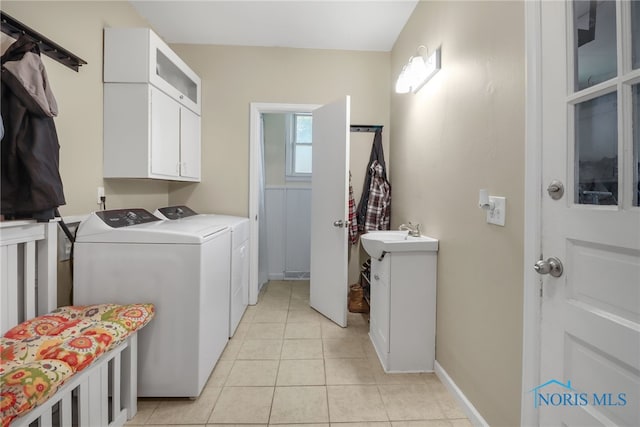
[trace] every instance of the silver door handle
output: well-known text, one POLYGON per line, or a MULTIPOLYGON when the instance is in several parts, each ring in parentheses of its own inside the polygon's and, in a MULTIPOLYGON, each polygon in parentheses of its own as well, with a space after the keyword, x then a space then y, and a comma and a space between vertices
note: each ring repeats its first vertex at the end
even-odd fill
POLYGON ((558 200, 563 197, 564 191, 564 186, 561 182, 557 180, 553 180, 549 185, 547 188, 547 191, 550 197, 554 200, 558 200))
POLYGON ((537 273, 542 275, 549 274, 554 277, 560 277, 563 273, 563 266, 560 260, 554 257, 551 257, 546 260, 540 260, 534 265, 534 269, 537 273))
POLYGON ((333 226, 339 228, 347 228, 349 225, 349 221, 339 220, 337 220, 333 222, 333 226))

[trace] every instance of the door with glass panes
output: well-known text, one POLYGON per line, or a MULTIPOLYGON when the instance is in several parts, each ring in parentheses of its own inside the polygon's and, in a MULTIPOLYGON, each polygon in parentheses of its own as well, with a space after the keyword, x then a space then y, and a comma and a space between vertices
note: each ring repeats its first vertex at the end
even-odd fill
POLYGON ((540 385, 531 391, 533 404, 539 412, 539 425, 640 425, 640 189, 638 177, 640 169, 640 1, 541 1, 542 156, 541 257, 535 268, 541 275, 541 324, 540 385))

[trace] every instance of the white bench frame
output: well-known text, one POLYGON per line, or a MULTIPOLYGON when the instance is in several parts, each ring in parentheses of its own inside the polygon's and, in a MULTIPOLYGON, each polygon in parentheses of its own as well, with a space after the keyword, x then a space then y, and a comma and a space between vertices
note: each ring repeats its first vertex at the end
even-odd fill
MULTIPOLYGON (((104 426, 118 427, 134 417, 137 411, 137 334, 133 333, 123 344, 101 356, 88 367, 71 377, 51 398, 12 422, 11 427, 28 426, 36 420, 40 426, 52 426, 54 417, 58 418, 60 426, 69 427, 73 424, 82 427, 104 426), (74 399, 77 406, 77 419, 72 419, 74 399)), ((48 313, 57 308, 57 222, 39 223, 32 221, 1 221, 0 229, 0 333, 5 332, 22 321, 48 313)))

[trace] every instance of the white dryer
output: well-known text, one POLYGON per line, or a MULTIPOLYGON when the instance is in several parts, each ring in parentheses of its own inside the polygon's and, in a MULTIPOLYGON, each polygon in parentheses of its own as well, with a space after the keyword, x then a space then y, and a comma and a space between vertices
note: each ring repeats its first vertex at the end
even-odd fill
POLYGON ((232 337, 248 305, 249 297, 249 247, 250 225, 249 218, 214 214, 199 214, 186 206, 171 206, 157 209, 154 214, 159 218, 173 220, 177 222, 194 222, 218 226, 228 226, 231 230, 231 244, 230 248, 231 256, 230 299, 229 304, 230 308, 229 337, 232 337))
POLYGON ((229 320, 230 230, 227 226, 188 222, 162 221, 144 209, 128 209, 95 212, 79 225, 75 247, 74 276, 74 304, 117 303, 154 303, 157 315, 139 335, 138 379, 138 395, 145 397, 198 397, 228 341, 229 320))

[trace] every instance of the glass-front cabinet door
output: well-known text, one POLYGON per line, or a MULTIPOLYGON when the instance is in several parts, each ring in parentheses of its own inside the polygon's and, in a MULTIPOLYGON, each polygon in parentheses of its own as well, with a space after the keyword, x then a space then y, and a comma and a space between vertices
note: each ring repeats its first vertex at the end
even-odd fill
POLYGON ((149 81, 153 84, 200 116, 200 79, 176 53, 172 50, 154 33, 150 30, 150 44, 149 51, 150 55, 149 66, 149 81))
POLYGON ((104 72, 103 77, 105 83, 150 83, 198 115, 201 115, 201 79, 158 35, 148 28, 104 28, 104 72))

